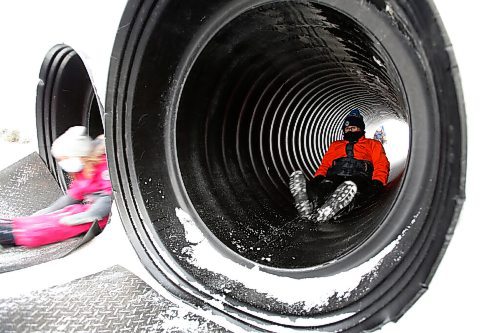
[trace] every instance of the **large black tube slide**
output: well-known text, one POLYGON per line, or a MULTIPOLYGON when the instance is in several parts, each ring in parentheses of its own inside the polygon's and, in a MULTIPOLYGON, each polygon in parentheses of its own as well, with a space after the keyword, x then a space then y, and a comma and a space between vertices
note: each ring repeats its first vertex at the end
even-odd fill
POLYGON ((132 241, 145 266, 168 290, 191 301, 210 306, 251 330, 314 329, 321 331, 359 331, 375 329, 389 320, 397 320, 425 289, 446 248, 464 198, 466 147, 464 110, 456 64, 437 13, 431 1, 265 1, 158 1, 128 2, 113 49, 106 102, 107 151, 119 212, 132 241), (390 183, 382 197, 333 223, 318 225, 297 220, 287 185, 289 173, 301 169, 310 178, 331 141, 340 138, 340 122, 351 108, 359 108, 364 114, 368 132, 384 124, 390 138, 385 146, 391 163, 390 183))
POLYGON ((52 47, 46 55, 41 66, 39 76, 40 80, 37 87, 36 108, 37 136, 40 155, 49 168, 50 172, 57 178, 62 188, 66 188, 67 180, 50 153, 50 148, 53 141, 71 126, 82 125, 87 127, 91 136, 95 137, 103 132, 102 106, 97 96, 87 69, 81 57, 71 46, 59 44, 52 47))

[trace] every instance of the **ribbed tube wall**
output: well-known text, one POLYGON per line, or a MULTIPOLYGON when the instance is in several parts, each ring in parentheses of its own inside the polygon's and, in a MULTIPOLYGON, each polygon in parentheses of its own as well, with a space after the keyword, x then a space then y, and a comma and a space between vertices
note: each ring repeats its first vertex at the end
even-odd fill
POLYGON ((390 58, 369 33, 347 16, 332 9, 313 4, 285 2, 262 6, 241 15, 224 27, 208 44, 196 60, 184 87, 177 117, 177 152, 186 190, 201 219, 219 239, 236 252, 252 260, 277 267, 305 267, 323 263, 347 253, 372 234, 381 222, 396 195, 408 148, 400 143, 408 140, 408 114, 405 104, 404 91, 390 58), (404 152, 389 157, 393 167, 390 190, 379 200, 334 224, 316 225, 297 219, 288 187, 288 177, 294 170, 301 170, 311 179, 331 141, 341 138, 342 119, 353 108, 360 108, 367 125, 367 135, 372 135, 376 127, 396 121, 406 130, 405 137, 393 137, 386 144, 404 152))

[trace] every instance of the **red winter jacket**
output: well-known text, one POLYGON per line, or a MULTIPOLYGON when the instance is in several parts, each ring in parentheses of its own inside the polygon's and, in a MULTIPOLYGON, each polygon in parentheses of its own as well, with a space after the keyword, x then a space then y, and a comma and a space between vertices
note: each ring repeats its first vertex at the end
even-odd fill
MULTIPOLYGON (((383 146, 378 140, 368 139, 363 136, 354 145, 354 158, 360 160, 366 160, 372 162, 374 169, 372 179, 381 181, 386 186, 388 178, 390 168, 390 164, 386 156, 383 146)), ((326 176, 328 170, 332 165, 333 161, 339 158, 347 157, 346 148, 348 141, 344 140, 339 140, 331 143, 330 147, 324 156, 321 163, 314 176, 322 175, 326 176)))

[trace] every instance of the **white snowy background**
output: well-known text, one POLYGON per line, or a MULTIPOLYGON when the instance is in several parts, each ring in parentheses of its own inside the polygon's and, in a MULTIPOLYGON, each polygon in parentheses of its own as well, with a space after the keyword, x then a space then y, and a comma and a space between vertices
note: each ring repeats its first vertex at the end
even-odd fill
MULTIPOLYGON (((450 332, 498 332, 499 286, 499 264, 500 220, 498 216, 500 180, 499 167, 498 127, 500 123, 500 112, 497 99, 500 95, 500 77, 499 62, 500 4, 492 0, 477 0, 473 2, 445 0, 434 0, 453 44, 460 71, 467 114, 468 142, 467 198, 451 243, 427 291, 413 307, 395 324, 388 324, 380 331, 385 333, 450 332)), ((0 169, 36 150, 35 111, 36 86, 41 63, 47 51, 55 44, 77 40, 82 50, 93 50, 93 56, 87 57, 101 100, 104 96, 108 62, 101 59, 109 59, 117 24, 125 1, 78 0, 0 1, 0 129, 18 130, 21 138, 31 143, 8 143, 0 136, 0 169)), ((136 259, 119 223, 111 223, 109 230, 95 240, 92 247, 86 247, 68 257, 28 269, 0 275, 0 296, 11 296, 70 281, 76 277, 96 272, 117 262, 140 276, 154 287, 158 286, 136 259), (103 258, 96 262, 95 255, 103 258)))

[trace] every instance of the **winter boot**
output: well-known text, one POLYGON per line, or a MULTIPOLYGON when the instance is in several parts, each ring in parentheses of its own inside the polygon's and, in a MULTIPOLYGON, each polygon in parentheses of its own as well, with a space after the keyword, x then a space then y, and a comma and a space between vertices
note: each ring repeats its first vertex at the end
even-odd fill
POLYGON ((355 183, 351 181, 345 181, 337 187, 337 188, 328 198, 322 206, 318 209, 316 219, 319 222, 324 222, 329 220, 332 218, 340 211, 351 203, 357 191, 357 187, 355 183))
POLYGON ((306 189, 306 181, 302 171, 296 171, 291 174, 289 186, 290 190, 295 202, 295 206, 298 212, 300 217, 305 218, 309 218, 313 211, 313 207, 308 197, 306 189))
POLYGON ((15 242, 13 232, 12 224, 3 223, 1 224, 0 225, 0 245, 15 245, 15 242))

